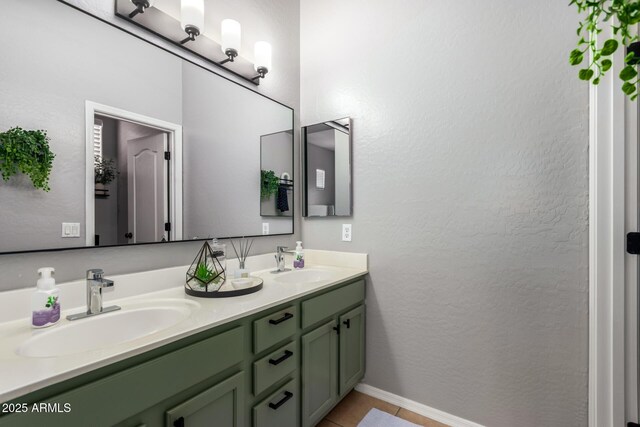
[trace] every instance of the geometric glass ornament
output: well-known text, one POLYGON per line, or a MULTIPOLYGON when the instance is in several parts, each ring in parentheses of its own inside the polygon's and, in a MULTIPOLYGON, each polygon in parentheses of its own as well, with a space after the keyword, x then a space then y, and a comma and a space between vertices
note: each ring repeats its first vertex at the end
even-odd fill
POLYGON ((225 255, 223 250, 213 250, 209 243, 205 242, 187 271, 186 278, 185 292, 190 295, 206 297, 208 293, 217 292, 224 283, 226 279, 225 269, 222 262, 225 262, 225 255))

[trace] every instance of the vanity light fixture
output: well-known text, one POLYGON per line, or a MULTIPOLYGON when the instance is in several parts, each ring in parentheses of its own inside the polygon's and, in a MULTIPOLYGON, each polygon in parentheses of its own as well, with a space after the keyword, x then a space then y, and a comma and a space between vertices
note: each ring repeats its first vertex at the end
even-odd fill
POLYGON ((180 17, 166 10, 168 1, 148 0, 115 0, 115 15, 147 30, 152 33, 190 52, 214 65, 223 69, 255 85, 259 85, 261 80, 272 70, 272 45, 265 41, 258 41, 255 45, 253 61, 245 56, 245 52, 241 52, 242 38, 241 24, 235 19, 223 19, 220 25, 220 39, 214 40, 210 35, 205 33, 205 0, 180 0, 180 17), (134 4, 135 10, 131 11, 134 4))
POLYGON ((152 7, 155 1, 156 0, 131 0, 131 4, 132 2, 136 7, 136 9, 129 14, 129 18, 133 18, 140 13, 144 13, 144 11, 148 8, 152 7))
POLYGON ((259 41, 255 43, 254 58, 255 62, 254 64, 254 68, 259 74, 251 79, 254 81, 264 77, 270 71, 272 67, 272 48, 270 43, 263 41, 259 41))
POLYGON ((240 23, 232 19, 224 19, 221 24, 221 50, 228 58, 218 63, 220 64, 224 64, 228 62, 234 62, 234 60, 238 55, 241 44, 241 28, 240 23))
POLYGON ((181 0, 181 25, 183 30, 187 33, 188 37, 182 40, 179 44, 184 44, 190 41, 194 41, 196 37, 197 37, 204 32, 204 0, 181 0))

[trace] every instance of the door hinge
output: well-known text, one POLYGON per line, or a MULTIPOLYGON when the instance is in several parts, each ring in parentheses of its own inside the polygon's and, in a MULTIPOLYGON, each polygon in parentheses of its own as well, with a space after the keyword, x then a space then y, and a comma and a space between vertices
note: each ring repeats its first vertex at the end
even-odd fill
POLYGON ((165 151, 164 154, 164 159, 167 160, 171 160, 171 152, 169 151, 165 151))
POLYGON ((636 254, 636 255, 640 254, 640 232, 631 232, 627 234, 626 244, 627 246, 627 252, 630 254, 636 254))
POLYGON ((164 226, 165 231, 170 232, 171 230, 171 224, 172 223, 168 222, 166 223, 165 224, 165 228, 164 226))

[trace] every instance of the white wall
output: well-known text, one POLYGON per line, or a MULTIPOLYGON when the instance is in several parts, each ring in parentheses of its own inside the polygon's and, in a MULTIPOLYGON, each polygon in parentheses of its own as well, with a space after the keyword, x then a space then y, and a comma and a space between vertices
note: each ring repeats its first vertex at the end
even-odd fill
POLYGON ((587 249, 587 168, 588 90, 567 62, 568 52, 574 47, 577 16, 567 2, 495 0, 489 2, 436 0, 378 1, 301 0, 301 124, 305 125, 347 116, 353 117, 354 157, 354 218, 312 219, 302 222, 305 247, 369 252, 371 273, 367 291, 367 365, 366 383, 444 411, 489 426, 583 426, 587 424, 587 342, 588 338, 587 249), (353 222, 353 243, 340 242, 341 223, 353 222))

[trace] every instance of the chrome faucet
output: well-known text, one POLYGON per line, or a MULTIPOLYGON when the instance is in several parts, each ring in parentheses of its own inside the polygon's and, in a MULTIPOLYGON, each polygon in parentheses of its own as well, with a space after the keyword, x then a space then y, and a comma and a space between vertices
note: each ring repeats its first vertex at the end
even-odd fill
POLYGON ((277 265, 277 269, 270 272, 274 274, 283 272, 288 271, 291 269, 285 268, 285 258, 284 254, 287 253, 293 253, 293 251, 286 251, 287 247, 285 246, 277 246, 276 250, 276 254, 275 257, 277 265))
POLYGON ((92 269, 87 270, 86 281, 86 293, 87 311, 84 313, 80 313, 67 316, 67 320, 75 320, 109 312, 119 310, 119 306, 102 307, 102 289, 114 287, 114 281, 103 278, 104 273, 102 269, 92 269))

